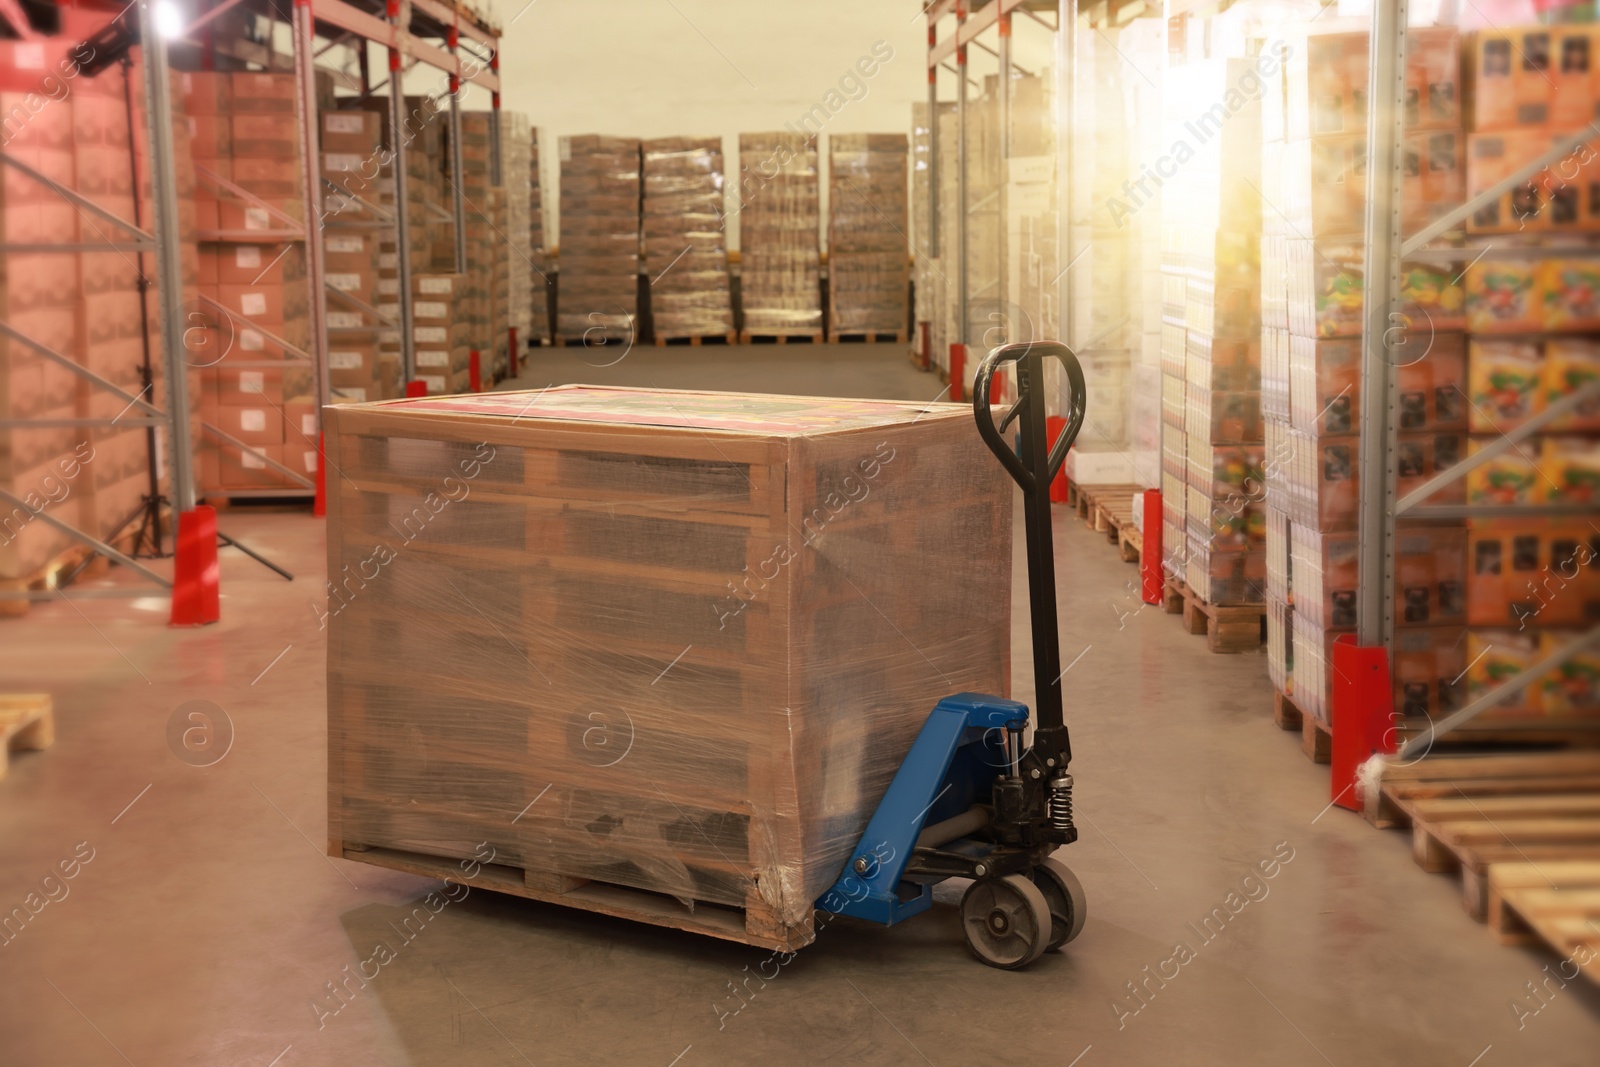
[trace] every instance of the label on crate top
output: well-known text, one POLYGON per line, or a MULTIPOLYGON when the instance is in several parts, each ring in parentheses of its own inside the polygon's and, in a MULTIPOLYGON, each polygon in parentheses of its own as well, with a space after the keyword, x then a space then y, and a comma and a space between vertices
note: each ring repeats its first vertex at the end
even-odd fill
POLYGON ((362 351, 338 351, 330 350, 328 354, 328 364, 331 369, 346 370, 360 370, 364 363, 362 351))
POLYGON ((262 333, 254 329, 244 328, 239 331, 237 340, 241 351, 257 352, 265 350, 265 339, 262 333))
POLYGON ((360 169, 365 158, 360 155, 352 153, 323 153, 323 165, 325 171, 340 173, 354 172, 360 169))
POLYGON ((240 295, 240 309, 242 314, 252 317, 265 315, 267 310, 267 301, 264 293, 247 292, 240 295))
POLYGON ((245 229, 255 231, 272 229, 272 220, 267 210, 260 207, 246 206, 243 213, 245 229))
POLYGON ((399 290, 398 279, 392 278, 380 278, 378 281, 378 293, 381 295, 397 295, 399 290))
POLYGON ((239 372, 238 385, 239 392, 246 393, 261 394, 265 392, 265 372, 257 370, 244 370, 239 372))
POLYGON ((450 295, 453 291, 453 279, 446 277, 423 277, 418 279, 418 291, 423 294, 432 295, 450 295))
POLYGON ((450 352, 442 350, 420 350, 415 353, 415 362, 417 366, 438 367, 449 368, 450 352))
POLYGON ((318 434, 317 416, 313 414, 302 414, 300 417, 301 427, 300 432, 304 437, 313 438, 318 434))
POLYGON ((366 251, 366 243, 362 237, 354 235, 347 235, 327 234, 324 243, 325 252, 332 253, 351 253, 358 254, 366 251))
POLYGON ((247 432, 261 432, 265 430, 266 424, 266 412, 261 409, 241 409, 239 415, 239 422, 241 429, 247 432))
MULTIPOLYGON (((264 458, 256 452, 246 450, 241 452, 240 458, 242 468, 254 470, 265 470, 267 465, 264 458)), ((261 414, 258 412, 247 412, 244 414, 261 414)))
POLYGON ((413 308, 415 316, 425 318, 444 318, 448 316, 449 305, 443 302, 431 301, 418 301, 413 308))
POLYGON ((448 329, 444 327, 425 327, 419 326, 414 328, 414 339, 415 343, 432 344, 442 344, 448 342, 448 329))
POLYGON ((329 273, 325 275, 325 283, 341 292, 354 292, 362 289, 362 276, 358 273, 329 273))
POLYGON ((326 132, 344 134, 361 134, 364 129, 364 115, 360 113, 324 113, 324 128, 326 132))
POLYGON ((363 324, 362 316, 359 312, 329 311, 326 316, 328 329, 351 329, 360 328, 363 324))

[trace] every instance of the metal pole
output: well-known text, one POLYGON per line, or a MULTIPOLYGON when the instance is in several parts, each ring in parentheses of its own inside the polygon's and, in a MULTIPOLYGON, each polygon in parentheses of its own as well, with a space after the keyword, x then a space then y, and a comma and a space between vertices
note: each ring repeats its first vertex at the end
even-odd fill
POLYGON ((169 448, 170 499, 179 513, 191 511, 195 505, 192 442, 189 436, 189 407, 182 333, 182 268, 166 40, 157 31, 153 10, 155 0, 139 0, 138 13, 144 61, 145 102, 156 247, 158 318, 161 341, 161 369, 166 383, 169 448))
POLYGON ((1400 305, 1400 274, 1404 92, 1407 1, 1394 0, 1374 4, 1369 57, 1370 64, 1365 239, 1365 319, 1362 348, 1360 460, 1359 571, 1361 588, 1357 620, 1357 639, 1363 647, 1392 647, 1394 620, 1394 552, 1398 413, 1397 365, 1388 358, 1392 311, 1400 305))
MULTIPOLYGON (((960 32, 965 23, 967 13, 966 0, 959 0, 957 7, 957 43, 956 53, 958 86, 957 109, 956 237, 957 241, 956 255, 958 324, 957 341, 965 347, 969 342, 970 325, 969 320, 968 208, 967 179, 968 175, 967 122, 968 99, 966 46, 960 43, 960 32)), ((952 382, 952 392, 957 386, 952 382)))
POLYGON ((402 383, 409 383, 415 378, 414 322, 409 238, 408 203, 408 186, 406 168, 405 102, 401 81, 401 57, 399 51, 391 49, 389 53, 390 148, 395 197, 394 227, 396 251, 397 303, 399 315, 402 383))
POLYGON ((309 289, 310 341, 308 347, 311 356, 318 424, 320 429, 322 407, 328 403, 331 395, 327 354, 327 317, 324 250, 321 231, 323 195, 320 165, 314 53, 314 20, 310 0, 295 0, 293 11, 294 48, 297 105, 302 142, 305 218, 305 251, 307 282, 309 289))
MULTIPOLYGON (((998 83, 999 138, 998 237, 999 264, 997 285, 1000 316, 998 323, 1003 331, 999 343, 1007 343, 1013 340, 1009 310, 1011 306, 1009 286, 1008 253, 1008 203, 1010 127, 1011 117, 1011 80, 1012 26, 1010 13, 1001 13, 997 20, 999 77, 998 83)), ((1030 336, 1027 340, 1036 340, 1030 336)))
POLYGON ((936 260, 940 254, 939 201, 939 127, 938 110, 937 65, 932 59, 932 50, 936 43, 936 32, 934 18, 929 15, 928 40, 929 53, 927 66, 929 139, 928 162, 928 183, 929 189, 928 206, 930 223, 928 257, 936 260))
POLYGON ((1057 204, 1057 254, 1060 270, 1055 280, 1059 338, 1070 347, 1076 343, 1075 322, 1071 292, 1070 268, 1076 255, 1072 220, 1073 204, 1073 131, 1075 127, 1075 69, 1077 14, 1077 0, 1059 0, 1055 63, 1057 204))

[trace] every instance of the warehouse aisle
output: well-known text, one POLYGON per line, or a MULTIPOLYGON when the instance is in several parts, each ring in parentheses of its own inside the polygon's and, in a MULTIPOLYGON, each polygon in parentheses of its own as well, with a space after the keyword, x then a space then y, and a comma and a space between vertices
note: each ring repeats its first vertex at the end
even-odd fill
MULTIPOLYGON (((0 790, 0 909, 36 909, 0 949, 0 1056, 7 1064, 402 1065, 855 1063, 1240 1064, 1574 1065, 1591 1063, 1600 1031, 1600 992, 1584 982, 1551 989, 1540 1012, 1523 983, 1545 979, 1546 953, 1501 947, 1461 912, 1456 884, 1415 870, 1406 835, 1377 833, 1350 812, 1324 809, 1327 775, 1298 754, 1296 738, 1272 729, 1264 656, 1212 656, 1173 619, 1137 602, 1132 566, 1058 508, 1057 545, 1062 638, 1082 840, 1062 853, 1086 885, 1091 918, 1072 948, 1021 973, 995 972, 968 958, 949 906, 894 930, 837 918, 794 958, 480 891, 427 898, 440 884, 326 857, 321 522, 296 514, 225 513, 222 527, 299 575, 288 584, 230 550, 223 553, 224 622, 202 630, 167 631, 164 602, 89 600, 38 607, 26 622, 0 621, 0 675, 7 687, 55 692, 59 741, 48 753, 18 756, 0 790), (175 757, 197 699, 224 755, 207 767, 175 757), (64 882, 44 877, 76 854, 75 876, 64 882)), ((804 359, 653 349, 632 353, 605 382, 823 390, 825 382, 931 400, 938 381, 905 369, 899 346, 848 349, 813 385, 804 359)), ((1030 698, 1026 598, 1019 568, 1012 588, 1015 696, 1030 698)))

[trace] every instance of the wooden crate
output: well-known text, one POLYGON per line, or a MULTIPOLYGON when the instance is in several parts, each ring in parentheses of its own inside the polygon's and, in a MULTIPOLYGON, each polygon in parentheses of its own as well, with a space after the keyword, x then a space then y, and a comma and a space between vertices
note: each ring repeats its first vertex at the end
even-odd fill
POLYGON ((1010 482, 977 436, 966 407, 579 387, 329 408, 329 794, 330 853, 424 874, 453 867, 485 842, 496 850, 495 889, 787 949, 809 942, 811 905, 835 878, 884 787, 937 698, 960 690, 1009 691, 1010 482), (930 581, 927 560, 952 560, 930 581))

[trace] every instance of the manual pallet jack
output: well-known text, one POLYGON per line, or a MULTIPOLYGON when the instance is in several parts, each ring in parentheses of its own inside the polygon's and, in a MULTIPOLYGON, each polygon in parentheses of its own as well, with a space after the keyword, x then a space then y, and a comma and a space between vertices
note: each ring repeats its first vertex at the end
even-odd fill
POLYGON ((982 963, 1016 970, 1077 937, 1086 919, 1086 897, 1076 876, 1050 854, 1077 839, 1072 809, 1071 747, 1063 715, 1049 489, 1085 419, 1085 383, 1073 351, 1057 342, 1007 344, 991 351, 977 371, 972 400, 979 434, 1023 490, 1037 717, 1030 748, 1022 745, 1030 708, 1012 700, 968 692, 945 697, 933 708, 835 884, 818 902, 818 909, 892 925, 930 908, 933 885, 954 876, 974 880, 961 900, 960 917, 969 949, 982 963), (1067 422, 1052 448, 1046 440, 1044 357, 1055 357, 1065 369, 1068 387, 1067 422), (989 410, 992 375, 1005 363, 1016 364, 1018 400, 997 427, 989 410), (1014 452, 1002 435, 1016 420, 1020 446, 1014 452))

